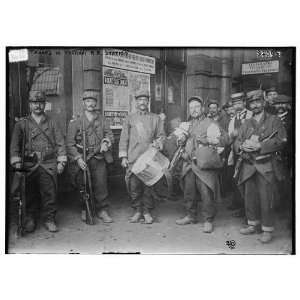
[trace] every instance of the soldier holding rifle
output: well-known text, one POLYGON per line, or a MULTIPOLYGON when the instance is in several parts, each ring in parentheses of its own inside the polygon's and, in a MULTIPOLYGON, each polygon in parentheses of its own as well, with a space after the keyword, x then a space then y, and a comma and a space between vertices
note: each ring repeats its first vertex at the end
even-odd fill
POLYGON ((22 167, 22 171, 26 170, 26 184, 25 188, 26 200, 26 220, 24 220, 24 230, 27 232, 32 232, 36 229, 37 213, 39 205, 38 200, 41 199, 41 208, 44 225, 48 231, 55 232, 58 230, 55 220, 57 209, 56 205, 57 183, 57 175, 63 172, 65 164, 67 160, 64 138, 55 121, 44 113, 46 97, 44 93, 39 91, 31 91, 29 96, 30 116, 24 118, 17 122, 13 131, 10 150, 11 162, 12 166, 17 170, 22 167), (24 157, 22 157, 22 152, 24 152, 24 157))
POLYGON ((262 90, 255 90, 248 94, 247 103, 254 116, 245 121, 240 128, 238 136, 234 144, 235 152, 241 154, 242 158, 240 166, 236 173, 238 184, 241 188, 245 202, 246 215, 248 222, 248 226, 240 230, 241 234, 252 234, 256 233, 260 226, 263 232, 260 241, 266 243, 271 241, 274 228, 274 213, 275 179, 281 176, 278 164, 276 152, 281 150, 284 146, 287 140, 286 130, 278 117, 267 113, 264 109, 265 102, 262 90))
POLYGON ((202 98, 195 96, 188 100, 191 119, 190 121, 189 134, 182 157, 184 161, 181 174, 183 183, 184 194, 184 198, 186 202, 186 208, 187 212, 186 216, 176 221, 176 224, 181 225, 191 224, 196 222, 196 218, 199 200, 196 193, 199 192, 202 202, 202 212, 204 220, 204 225, 203 232, 210 233, 213 231, 213 221, 216 214, 216 202, 220 193, 218 170, 222 167, 222 162, 217 149, 224 148, 229 142, 229 138, 226 132, 213 120, 204 116, 204 106, 202 98))
MULTIPOLYGON (((73 180, 73 184, 80 187, 81 193, 83 197, 81 216, 82 220, 90 223, 87 218, 90 214, 86 210, 90 208, 86 204, 87 197, 91 200, 95 199, 95 207, 97 210, 97 216, 106 223, 114 222, 108 212, 109 203, 108 199, 107 180, 107 171, 106 164, 112 162, 111 146, 114 140, 113 134, 108 125, 106 125, 102 116, 96 110, 98 92, 90 91, 85 91, 82 98, 83 102, 84 112, 78 119, 70 121, 67 137, 67 150, 70 161, 70 171, 73 180), (87 189, 87 184, 89 185, 87 189)), ((91 208, 94 206, 91 201, 91 208)))

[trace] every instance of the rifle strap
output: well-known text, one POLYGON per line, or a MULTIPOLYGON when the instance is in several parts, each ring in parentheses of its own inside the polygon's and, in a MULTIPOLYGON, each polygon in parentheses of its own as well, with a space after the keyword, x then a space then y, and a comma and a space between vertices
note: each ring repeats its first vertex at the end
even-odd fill
MULTIPOLYGON (((50 138, 50 136, 45 133, 38 123, 30 119, 29 120, 35 128, 37 128, 40 132, 41 133, 44 135, 51 145, 53 149, 55 149, 55 145, 54 141, 50 138)), ((49 126, 49 123, 48 124, 49 126)))

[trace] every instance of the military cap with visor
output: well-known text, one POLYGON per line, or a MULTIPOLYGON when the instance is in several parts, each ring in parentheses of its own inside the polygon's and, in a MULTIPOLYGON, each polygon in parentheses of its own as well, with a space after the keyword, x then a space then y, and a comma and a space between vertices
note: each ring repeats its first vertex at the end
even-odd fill
POLYGON ((266 94, 268 94, 270 92, 278 92, 277 88, 275 86, 271 86, 273 87, 270 87, 265 90, 266 94))
POLYGON ((273 100, 273 104, 290 104, 292 101, 292 97, 286 95, 280 94, 281 95, 277 95, 279 96, 273 100))
POLYGON ((247 94, 247 103, 257 100, 264 100, 264 94, 262 90, 252 90, 254 91, 249 91, 247 94))
POLYGON ((46 96, 44 92, 42 91, 30 91, 29 96, 29 102, 45 102, 46 100, 46 96))
POLYGON ((92 99, 96 101, 98 101, 98 95, 99 93, 95 91, 87 90, 83 92, 82 100, 92 99))
POLYGON ((243 92, 239 92, 231 94, 231 99, 232 103, 239 101, 244 101, 245 99, 245 93, 243 92))
POLYGON ((193 96, 188 99, 188 103, 193 102, 191 101, 196 101, 203 105, 203 101, 204 102, 202 98, 198 96, 193 96))
POLYGON ((214 99, 210 99, 208 102, 207 106, 209 107, 210 105, 214 104, 218 106, 219 106, 219 101, 214 99))
POLYGON ((141 91, 137 91, 135 94, 135 99, 138 99, 142 97, 145 97, 149 99, 150 98, 150 94, 148 90, 139 90, 141 91))

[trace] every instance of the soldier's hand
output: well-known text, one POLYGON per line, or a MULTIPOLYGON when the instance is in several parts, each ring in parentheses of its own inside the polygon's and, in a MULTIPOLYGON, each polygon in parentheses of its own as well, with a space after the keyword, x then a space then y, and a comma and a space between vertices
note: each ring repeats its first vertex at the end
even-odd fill
POLYGON ((209 144, 213 145, 217 145, 219 143, 219 139, 217 138, 209 138, 208 136, 207 140, 209 144))
POLYGON ((60 174, 63 172, 64 168, 64 164, 60 162, 57 164, 57 173, 60 174))
POLYGON ((161 150, 161 146, 162 146, 160 141, 158 140, 154 140, 151 145, 155 148, 159 150, 161 150))
POLYGON ((82 170, 85 170, 87 166, 83 159, 81 158, 80 157, 77 161, 77 162, 79 166, 82 170))
POLYGON ((103 142, 101 145, 100 152, 107 152, 109 148, 108 145, 108 143, 107 142, 103 142))
POLYGON ((19 162, 16 163, 12 166, 16 169, 21 169, 21 163, 19 162))
POLYGON ((127 158, 125 157, 123 157, 121 163, 121 164, 123 168, 127 168, 129 163, 127 158))

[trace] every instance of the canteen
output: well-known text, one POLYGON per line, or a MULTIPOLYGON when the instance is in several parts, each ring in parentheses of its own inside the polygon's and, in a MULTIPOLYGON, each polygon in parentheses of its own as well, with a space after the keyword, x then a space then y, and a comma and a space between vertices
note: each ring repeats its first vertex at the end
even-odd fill
POLYGON ((168 167, 170 163, 168 158, 163 155, 159 150, 154 147, 150 146, 137 160, 133 165, 132 172, 141 180, 142 180, 145 185, 149 186, 153 185, 161 179, 164 174, 165 176, 165 171, 168 167))

